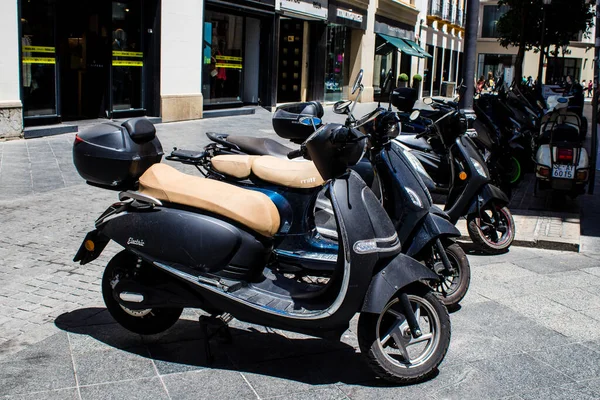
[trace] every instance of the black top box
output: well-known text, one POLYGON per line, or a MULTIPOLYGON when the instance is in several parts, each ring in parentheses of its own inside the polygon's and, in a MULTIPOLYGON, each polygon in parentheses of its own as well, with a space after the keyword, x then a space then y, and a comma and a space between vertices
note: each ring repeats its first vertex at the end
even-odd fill
POLYGON ((272 121, 273 127, 278 136, 292 141, 296 143, 302 143, 322 125, 322 119, 324 112, 322 105, 318 102, 317 101, 306 102, 289 104, 278 107, 273 116, 272 121))
POLYGON ((154 125, 145 118, 133 118, 120 125, 113 123, 104 123, 92 126, 77 135, 73 147, 73 159, 75 167, 80 175, 87 183, 105 188, 116 189, 132 189, 140 176, 152 165, 161 161, 163 150, 160 142, 157 137, 154 125))
POLYGON ((400 111, 409 112, 413 110, 415 102, 416 102, 418 95, 416 90, 412 88, 407 87, 405 88, 398 88, 394 89, 391 95, 391 104, 395 107, 400 111))

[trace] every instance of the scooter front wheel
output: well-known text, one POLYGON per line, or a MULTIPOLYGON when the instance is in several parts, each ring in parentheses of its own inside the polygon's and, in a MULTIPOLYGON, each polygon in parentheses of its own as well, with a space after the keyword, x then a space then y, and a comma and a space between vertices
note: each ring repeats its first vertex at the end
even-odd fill
POLYGON ((376 374, 386 380, 400 384, 410 384, 420 382, 435 374, 448 349, 450 340, 450 319, 446 308, 434 294, 427 288, 410 291, 407 296, 422 334, 418 337, 413 337, 399 297, 392 298, 380 314, 364 313, 360 314, 358 326, 358 338, 361 351, 376 374))
POLYGON ((449 271, 445 268, 440 255, 434 245, 431 257, 426 262, 429 267, 441 277, 439 282, 432 283, 432 288, 445 306, 450 309, 456 308, 461 300, 463 299, 469 289, 471 276, 470 265, 464 250, 457 243, 452 242, 448 243, 444 243, 444 250, 452 266, 453 270, 449 271))
POLYGON ((177 322, 184 308, 153 308, 138 310, 129 309, 123 306, 116 300, 114 291, 111 283, 119 279, 129 278, 133 274, 136 267, 137 257, 131 253, 126 251, 122 251, 112 258, 105 269, 102 280, 102 292, 104 301, 108 311, 115 320, 122 326, 132 332, 145 335, 161 333, 169 328, 177 322))
POLYGON ((516 231, 513 217, 510 211, 507 207, 500 207, 490 203, 477 214, 472 214, 467 217, 467 226, 469 235, 474 244, 478 246, 484 252, 490 254, 498 254, 506 252, 514 240, 516 231))

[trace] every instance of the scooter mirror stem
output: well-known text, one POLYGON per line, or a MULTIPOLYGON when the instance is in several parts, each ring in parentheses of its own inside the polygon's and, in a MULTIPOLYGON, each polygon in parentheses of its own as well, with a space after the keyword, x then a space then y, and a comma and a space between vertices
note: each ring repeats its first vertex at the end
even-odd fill
POLYGON ((360 84, 359 91, 359 92, 354 102, 353 103, 352 107, 350 110, 349 115, 349 119, 351 116, 353 120, 354 119, 353 112, 356 105, 359 100, 360 100, 362 93, 364 89, 364 85, 360 84))

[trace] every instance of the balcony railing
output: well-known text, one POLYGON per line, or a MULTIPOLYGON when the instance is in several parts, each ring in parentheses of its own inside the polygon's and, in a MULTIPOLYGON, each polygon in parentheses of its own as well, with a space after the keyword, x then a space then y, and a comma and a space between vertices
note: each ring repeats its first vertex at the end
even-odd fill
POLYGON ((458 9, 456 5, 454 4, 451 5, 450 17, 450 21, 452 25, 458 25, 458 9))
POLYGON ((428 15, 437 17, 439 18, 443 18, 442 0, 430 0, 428 15))
POLYGON ((451 19, 451 6, 449 2, 447 1, 443 3, 443 10, 442 19, 445 20, 450 21, 451 19))

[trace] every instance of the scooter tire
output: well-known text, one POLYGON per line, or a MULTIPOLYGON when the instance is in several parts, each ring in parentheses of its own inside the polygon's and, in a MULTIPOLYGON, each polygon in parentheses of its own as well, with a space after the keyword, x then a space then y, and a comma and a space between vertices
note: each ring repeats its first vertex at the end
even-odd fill
POLYGON ((479 249, 488 254, 494 255, 506 253, 514 240, 516 232, 515 223, 512 215, 510 211, 507 207, 496 207, 497 212, 501 213, 506 221, 508 231, 508 235, 499 243, 495 242, 486 236, 481 229, 478 223, 479 218, 474 214, 467 216, 467 230, 472 241, 479 249))
MULTIPOLYGON (((443 304, 450 310, 457 308, 460 302, 464 297, 468 291, 470 284, 471 274, 469 261, 463 249, 457 244, 451 241, 448 243, 444 243, 444 248, 451 263, 453 263, 454 268, 458 269, 458 284, 455 290, 445 296, 441 291, 434 288, 436 294, 443 304)), ((446 276, 440 276, 440 279, 444 279, 446 276)))
MULTIPOLYGON (((381 342, 381 332, 383 320, 388 315, 387 311, 399 301, 397 297, 392 298, 381 314, 365 313, 360 314, 358 325, 358 339, 361 352, 366 358, 370 367, 381 378, 392 383, 404 385, 417 383, 427 379, 437 373, 437 368, 443 360, 449 347, 451 332, 450 319, 446 308, 432 291, 423 285, 418 284, 405 289, 414 311, 414 304, 420 304, 421 307, 425 307, 430 319, 435 322, 435 330, 431 340, 431 349, 429 342, 426 346, 428 356, 415 365, 406 365, 386 353, 381 342)), ((394 341, 388 348, 398 348, 394 341)), ((423 321, 420 317, 421 329, 423 321)))
POLYGON ((122 251, 112 258, 105 269, 102 280, 102 294, 107 309, 116 322, 128 330, 135 333, 143 335, 150 335, 164 332, 177 322, 184 308, 156 308, 145 310, 130 310, 122 306, 115 298, 111 282, 119 271, 133 271, 136 265, 136 256, 127 251, 122 251))

